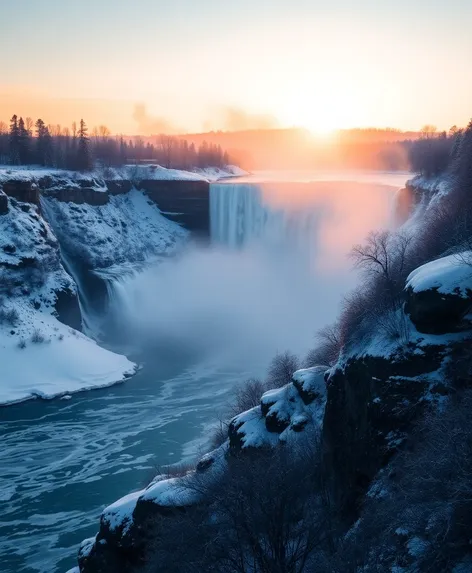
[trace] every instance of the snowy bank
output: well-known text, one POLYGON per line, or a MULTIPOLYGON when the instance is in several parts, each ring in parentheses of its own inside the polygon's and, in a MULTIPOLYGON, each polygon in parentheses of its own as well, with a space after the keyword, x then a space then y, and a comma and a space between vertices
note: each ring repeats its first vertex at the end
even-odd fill
POLYGON ((9 404, 37 397, 51 398, 91 389, 105 387, 122 381, 136 372, 136 366, 125 357, 102 348, 93 341, 77 331, 61 323, 50 314, 36 310, 24 302, 16 302, 15 307, 18 314, 17 325, 0 329, 0 362, 2 366, 2 374, 0 380, 0 404, 9 404))

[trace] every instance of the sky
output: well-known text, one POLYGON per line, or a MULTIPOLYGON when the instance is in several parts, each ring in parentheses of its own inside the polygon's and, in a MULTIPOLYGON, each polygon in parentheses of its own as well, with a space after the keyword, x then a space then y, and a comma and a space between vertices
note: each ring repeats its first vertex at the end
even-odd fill
POLYGON ((0 37, 0 120, 7 121, 14 114, 43 118, 47 123, 67 125, 83 116, 90 126, 105 124, 115 133, 141 134, 206 131, 212 129, 235 129, 300 126, 319 133, 341 128, 376 126, 418 130, 425 124, 436 124, 440 130, 467 123, 472 115, 472 33, 472 0, 248 0, 0 0, 3 27, 0 37))

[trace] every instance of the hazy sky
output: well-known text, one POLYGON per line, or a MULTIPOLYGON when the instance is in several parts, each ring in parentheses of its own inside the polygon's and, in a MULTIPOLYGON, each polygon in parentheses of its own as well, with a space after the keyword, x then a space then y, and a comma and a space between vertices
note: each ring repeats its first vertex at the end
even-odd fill
POLYGON ((472 0, 219 0, 0 0, 2 31, 0 38, 0 119, 7 121, 14 111, 20 115, 42 116, 49 123, 67 123, 83 115, 90 125, 105 123, 115 132, 146 133, 177 130, 298 125, 321 131, 341 127, 364 126, 391 126, 412 130, 433 122, 441 128, 465 124, 472 115, 472 0))

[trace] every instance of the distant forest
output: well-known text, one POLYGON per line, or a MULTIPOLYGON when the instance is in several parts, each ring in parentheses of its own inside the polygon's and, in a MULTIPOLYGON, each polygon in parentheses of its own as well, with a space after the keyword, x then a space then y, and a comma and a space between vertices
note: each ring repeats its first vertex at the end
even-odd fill
POLYGON ((109 129, 104 125, 92 129, 90 134, 84 120, 64 128, 59 125, 46 125, 42 118, 34 122, 32 118, 24 118, 13 115, 9 126, 4 122, 0 122, 0 164, 19 165, 37 165, 65 169, 87 171, 98 165, 109 167, 140 163, 157 163, 167 168, 185 169, 212 167, 222 167, 230 163, 230 158, 220 145, 203 141, 198 145, 181 138, 167 135, 160 135, 147 142, 138 137, 129 138, 122 136, 112 136, 109 129))
POLYGON ((450 155, 455 153, 464 131, 454 126, 447 132, 438 132, 434 126, 428 125, 418 132, 404 132, 393 129, 355 129, 338 131, 327 137, 318 137, 304 129, 268 129, 233 132, 210 132, 201 134, 137 136, 114 136, 104 124, 89 130, 83 120, 68 127, 57 125, 47 125, 39 118, 35 123, 30 117, 24 118, 13 115, 9 125, 0 121, 0 164, 19 165, 37 165, 75 170, 90 170, 96 165, 111 167, 129 164, 156 163, 164 167, 187 170, 236 164, 246 169, 357 169, 398 171, 410 170, 430 176, 441 173, 447 166, 450 155))

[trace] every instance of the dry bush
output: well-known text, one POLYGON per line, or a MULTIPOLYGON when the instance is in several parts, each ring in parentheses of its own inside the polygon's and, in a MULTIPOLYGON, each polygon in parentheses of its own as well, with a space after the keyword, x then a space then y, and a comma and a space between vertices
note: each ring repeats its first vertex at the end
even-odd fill
POLYGON ((0 308, 0 324, 6 324, 11 326, 15 326, 18 323, 19 317, 18 311, 14 308, 4 309, 6 308, 0 308))
POLYGON ((171 573, 199 573, 203 572, 234 573, 300 573, 312 570, 310 560, 334 538, 335 530, 330 501, 322 478, 320 442, 313 435, 304 447, 291 450, 282 448, 260 453, 256 457, 230 458, 225 472, 216 481, 201 474, 185 480, 185 486, 195 492, 202 500, 201 504, 184 512, 175 513, 164 523, 158 519, 153 535, 155 545, 146 557, 145 573, 164 571, 171 573))
POLYGON ((221 446, 228 438, 228 430, 229 422, 221 419, 212 429, 210 435, 209 446, 211 451, 221 446))
POLYGON ((35 329, 31 337, 31 342, 35 344, 40 344, 45 343, 46 339, 44 335, 39 329, 35 329))
POLYGON ((287 351, 283 353, 278 353, 272 360, 269 366, 266 385, 266 388, 269 389, 281 387, 289 383, 292 379, 292 374, 301 367, 297 356, 287 351))
POLYGON ((328 325, 318 331, 316 335, 317 346, 307 354, 304 363, 305 367, 310 367, 320 365, 333 366, 337 361, 342 348, 341 326, 339 320, 332 325, 328 325))
POLYGON ((267 386, 260 379, 251 378, 247 380, 236 389, 234 398, 229 408, 229 413, 231 417, 235 416, 260 404, 260 400, 263 393, 267 390, 267 386))

